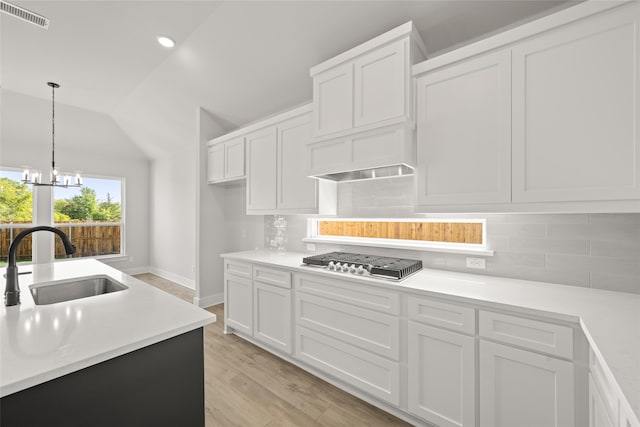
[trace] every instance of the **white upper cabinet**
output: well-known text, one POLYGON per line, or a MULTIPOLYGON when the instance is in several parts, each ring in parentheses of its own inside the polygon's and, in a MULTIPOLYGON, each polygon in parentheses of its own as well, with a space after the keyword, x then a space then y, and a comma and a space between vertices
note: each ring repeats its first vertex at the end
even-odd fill
POLYGON ((247 149, 247 164, 248 168, 247 191, 247 212, 254 210, 275 210, 276 206, 277 162, 276 150, 277 148, 277 131, 276 127, 268 127, 250 134, 246 137, 247 149))
POLYGON ((423 62, 413 67, 417 85, 417 183, 416 210, 420 212, 502 211, 579 212, 619 212, 640 210, 640 7, 639 2, 586 2, 576 6, 423 62))
POLYGON ((640 70, 639 66, 640 44, 639 12, 637 7, 633 10, 615 11, 553 31, 517 45, 513 49, 513 145, 514 165, 513 202, 571 201, 640 199, 640 70))
POLYGON ((312 137, 308 152, 310 171, 314 176, 322 176, 335 173, 404 164, 413 167, 415 163, 414 106, 411 65, 426 58, 426 48, 411 21, 311 68, 310 74, 313 79, 313 118, 312 137))
POLYGON ((408 53, 408 39, 400 41, 383 47, 361 56, 354 61, 354 87, 353 91, 354 109, 354 127, 373 124, 397 117, 408 117, 409 113, 408 105, 409 95, 408 78, 410 65, 406 57, 408 53))
POLYGON ((349 63, 334 68, 314 78, 313 82, 314 104, 314 113, 315 135, 324 135, 346 130, 352 128, 353 106, 353 66, 349 63))
POLYGON ((224 143, 218 143, 220 144, 215 144, 208 147, 207 177, 209 183, 212 183, 224 180, 224 143))
POLYGON ((411 64, 426 57, 426 49, 412 22, 408 22, 312 68, 310 72, 313 82, 313 97, 314 119, 313 136, 315 141, 327 139, 404 121, 412 121, 412 109, 411 64))
POLYGON ((311 130, 311 115, 310 106, 308 105, 270 119, 267 126, 247 135, 247 214, 335 214, 336 206, 336 183, 323 181, 308 177, 308 168, 306 146, 310 138, 311 130))
POLYGON ((463 204, 509 203, 511 196, 511 74, 510 54, 508 50, 473 58, 420 76, 416 79, 417 93, 417 201, 419 206, 463 204))
POLYGON ((230 139, 224 137, 213 140, 209 143, 208 150, 208 171, 207 175, 209 183, 225 182, 245 178, 245 141, 243 136, 230 139))
POLYGON ((277 149, 278 158, 277 173, 277 207, 281 210, 310 210, 310 213, 317 212, 319 183, 317 179, 307 177, 308 171, 306 159, 306 142, 310 141, 311 131, 311 113, 285 121, 277 127, 278 136, 277 149))

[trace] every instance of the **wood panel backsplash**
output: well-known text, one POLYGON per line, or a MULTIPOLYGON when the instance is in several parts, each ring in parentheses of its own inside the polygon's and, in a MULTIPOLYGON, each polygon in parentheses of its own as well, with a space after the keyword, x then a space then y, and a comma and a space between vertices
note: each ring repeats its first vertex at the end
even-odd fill
POLYGON ((482 244, 482 235, 483 223, 437 222, 392 222, 370 221, 319 221, 319 236, 336 236, 391 239, 414 240, 453 243, 482 244))

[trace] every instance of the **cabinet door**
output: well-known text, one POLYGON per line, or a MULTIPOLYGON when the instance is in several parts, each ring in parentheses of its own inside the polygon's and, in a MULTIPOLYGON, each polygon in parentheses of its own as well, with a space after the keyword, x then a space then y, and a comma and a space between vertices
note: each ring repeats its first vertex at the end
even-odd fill
POLYGON ((278 177, 277 206, 279 210, 296 210, 296 214, 305 211, 309 213, 317 212, 318 196, 318 183, 316 179, 308 177, 308 161, 307 144, 311 138, 311 113, 288 120, 278 125, 278 177))
POLYGON ((614 200, 640 198, 640 73, 638 57, 640 53, 640 32, 638 28, 638 9, 625 9, 577 22, 515 46, 513 52, 513 202, 520 202, 614 200))
POLYGON ((574 407, 574 372, 572 363, 550 357, 480 340, 480 388, 480 427, 535 427, 544 426, 548 427, 575 426, 574 407))
POLYGON ((408 366, 409 372, 408 381, 408 408, 411 413, 439 426, 446 427, 475 426, 475 343, 472 337, 408 321, 408 366))
POLYGON ((380 122, 384 120, 407 115, 407 99, 409 82, 407 69, 409 65, 406 56, 408 52, 408 40, 403 40, 379 49, 358 58, 354 63, 354 126, 360 126, 380 122))
POLYGON ((589 427, 616 427, 616 423, 613 421, 614 415, 607 410, 607 406, 600 392, 594 382, 592 375, 589 373, 589 427))
POLYGON ((208 165, 207 176, 208 182, 215 182, 224 179, 224 145, 225 144, 221 143, 208 147, 208 165))
POLYGON ((244 137, 225 142, 225 179, 242 178, 245 174, 245 144, 244 137))
POLYGON ((291 319, 291 291, 289 290, 255 281, 253 289, 254 304, 253 323, 253 327, 254 338, 267 344, 290 355, 292 350, 291 345, 292 338, 291 319))
POLYGON ((319 74, 313 77, 314 131, 314 136, 320 136, 353 128, 353 63, 348 63, 341 66, 336 67, 319 74))
POLYGON ((418 205, 472 204, 509 202, 511 197, 511 85, 510 52, 504 51, 465 61, 455 65, 429 73, 417 79, 417 193, 418 205))
POLYGON ((251 134, 246 137, 247 149, 247 212, 255 211, 276 210, 276 181, 277 177, 276 166, 277 135, 275 127, 270 127, 251 134))
POLYGON ((225 326, 246 334, 251 336, 253 323, 252 319, 253 311, 253 302, 252 281, 249 279, 229 275, 224 277, 225 295, 225 326))

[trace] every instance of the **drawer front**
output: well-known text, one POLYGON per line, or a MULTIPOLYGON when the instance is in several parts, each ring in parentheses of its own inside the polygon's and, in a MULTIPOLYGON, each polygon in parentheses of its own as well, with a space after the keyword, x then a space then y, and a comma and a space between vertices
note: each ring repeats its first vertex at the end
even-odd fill
POLYGON ((265 267, 261 266, 253 266, 253 277, 254 281, 257 281, 275 286, 281 287, 282 288, 291 289, 291 273, 288 271, 279 270, 265 267))
POLYGON ((346 281, 342 281, 336 278, 331 279, 318 277, 312 275, 298 274, 295 277, 295 290, 327 298, 359 307, 373 310, 389 314, 398 315, 400 310, 400 298, 398 293, 376 288, 372 286, 365 286, 346 281))
POLYGON ((475 309, 438 301, 410 296, 408 299, 408 313, 409 319, 414 321, 444 328, 472 335, 474 335, 476 331, 475 309))
POLYGON ((536 351, 571 359, 573 358, 573 329, 569 327, 502 314, 480 310, 479 316, 479 332, 480 336, 502 342, 519 346, 536 351))
POLYGON ((307 364, 328 374, 371 395, 394 405, 399 405, 400 383, 399 364, 371 353, 303 327, 296 326, 296 357, 307 364))
POLYGON ((224 265, 224 274, 231 274, 235 276, 245 278, 252 279, 252 265, 248 263, 235 261, 231 260, 226 260, 225 258, 224 265))
POLYGON ((302 293, 296 293, 295 300, 295 318, 297 324, 341 340, 358 347, 395 360, 399 360, 399 340, 400 330, 398 317, 380 313, 324 298, 302 293))

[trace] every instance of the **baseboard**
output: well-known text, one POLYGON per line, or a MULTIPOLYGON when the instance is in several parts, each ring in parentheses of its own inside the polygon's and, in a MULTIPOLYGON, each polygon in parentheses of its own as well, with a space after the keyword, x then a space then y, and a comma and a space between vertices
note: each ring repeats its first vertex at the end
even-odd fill
POLYGON ((163 278, 171 281, 195 291, 195 279, 189 279, 184 277, 165 270, 159 269, 155 267, 149 267, 148 273, 149 272, 163 278))
POLYGON ((151 267, 147 266, 143 266, 145 267, 135 267, 119 270, 129 275, 134 275, 139 274, 148 273, 151 271, 151 267))
POLYGON ((202 308, 211 306, 219 304, 224 302, 224 292, 215 294, 203 297, 194 297, 194 304, 202 308))

